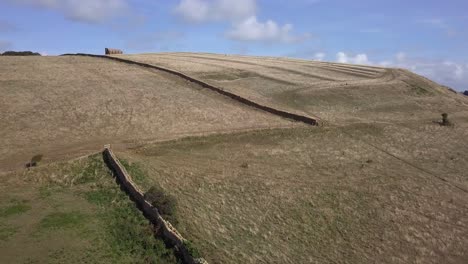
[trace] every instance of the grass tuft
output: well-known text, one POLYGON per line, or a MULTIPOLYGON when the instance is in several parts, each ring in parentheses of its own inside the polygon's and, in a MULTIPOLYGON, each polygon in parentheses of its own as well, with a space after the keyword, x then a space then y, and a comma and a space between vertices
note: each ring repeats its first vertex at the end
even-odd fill
POLYGON ((6 226, 6 225, 0 223, 0 241, 6 241, 12 236, 16 233, 17 233, 18 229, 17 227, 6 226))
POLYGON ((49 214, 42 219, 40 223, 40 229, 45 230, 52 230, 61 229, 74 228, 79 227, 85 224, 87 220, 87 216, 83 213, 76 211, 71 212, 56 212, 49 214))
POLYGON ((124 159, 119 159, 120 163, 122 164, 135 182, 137 184, 140 186, 146 186, 148 183, 148 178, 145 172, 142 168, 140 164, 136 163, 132 163, 124 159))
POLYGON ((26 203, 26 201, 11 200, 13 204, 10 205, 0 209, 0 217, 7 217, 15 215, 21 214, 30 210, 31 208, 31 206, 26 203))

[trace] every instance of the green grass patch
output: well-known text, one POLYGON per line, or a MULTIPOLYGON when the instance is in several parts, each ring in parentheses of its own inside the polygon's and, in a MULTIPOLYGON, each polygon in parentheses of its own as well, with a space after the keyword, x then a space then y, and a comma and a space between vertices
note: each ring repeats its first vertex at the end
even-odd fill
MULTIPOLYGON (((34 220, 35 229, 28 235, 34 238, 40 249, 49 249, 50 255, 29 257, 30 261, 40 263, 113 263, 178 263, 172 249, 167 249, 163 241, 155 236, 153 227, 116 183, 102 158, 102 154, 97 154, 90 157, 38 169, 30 172, 29 177, 35 180, 40 178, 43 185, 37 188, 33 187, 35 191, 34 204, 38 204, 48 211, 44 212, 34 211, 37 221, 32 218, 25 221, 34 220), (64 246, 55 244, 47 245, 48 239, 62 239, 62 235, 67 237, 64 246)), ((12 200, 11 202, 1 204, 5 207, 0 208, 0 216, 5 217, 22 213, 32 208, 26 201, 12 200)), ((7 240, 17 244, 15 233, 21 229, 3 225, 0 221, 0 241, 7 240)), ((136 164, 127 164, 129 171, 139 182, 144 181, 146 176, 141 168, 136 164)), ((29 249, 23 253, 26 259, 30 253, 34 254, 34 249, 29 249)), ((14 223, 21 226, 24 221, 14 223)))
POLYGON ((115 207, 109 212, 109 218, 110 222, 107 228, 107 240, 115 254, 119 256, 119 258, 123 257, 130 252, 133 259, 140 259, 142 263, 175 263, 176 260, 172 250, 166 248, 162 240, 155 239, 154 231, 151 225, 141 214, 135 207, 129 206, 128 205, 115 207))
POLYGON ((187 249, 190 255, 195 258, 200 258, 202 257, 200 252, 196 246, 195 247, 194 243, 189 240, 186 240, 184 243, 184 245, 187 249))
POLYGON ((9 205, 0 209, 0 217, 7 217, 24 213, 30 210, 32 208, 31 207, 26 201, 12 200, 11 203, 13 203, 9 205))
POLYGON ((112 200, 115 199, 116 195, 114 191, 109 189, 100 188, 100 189, 89 191, 85 193, 85 197, 87 201, 91 203, 96 205, 105 206, 111 204, 112 200))
POLYGON ((140 187, 147 186, 148 184, 148 178, 146 172, 141 168, 143 167, 139 164, 134 162, 130 162, 124 159, 119 159, 120 162, 131 176, 135 183, 139 185, 140 187))
POLYGON ((74 183, 78 184, 82 184, 91 183, 97 181, 99 177, 101 177, 108 174, 108 170, 103 161, 102 160, 102 154, 96 154, 89 157, 84 165, 83 164, 79 164, 73 167, 72 171, 74 175, 74 183))
POLYGON ((3 224, 0 223, 0 241, 6 241, 12 236, 17 233, 18 229, 17 227, 14 227, 3 224))
POLYGON ((77 211, 71 212, 56 212, 49 214, 42 219, 39 226, 41 230, 48 230, 67 229, 80 227, 84 225, 87 221, 87 215, 77 211))
MULTIPOLYGON (((99 206, 97 215, 98 221, 101 225, 102 237, 108 248, 108 254, 110 258, 120 263, 177 263, 177 260, 172 250, 167 248, 162 240, 155 237, 155 233, 151 224, 136 207, 136 206, 119 187, 114 181, 108 171, 106 177, 102 178, 98 175, 95 177, 95 181, 100 179, 93 187, 93 189, 83 193, 86 200, 90 203, 99 206)), ((131 163, 126 160, 122 159, 120 161, 133 178, 137 184, 144 184, 148 181, 146 174, 138 163, 131 163)), ((92 164, 86 166, 88 174, 92 175, 95 171, 100 174, 99 169, 103 164, 101 159, 100 164, 91 160, 92 164)))

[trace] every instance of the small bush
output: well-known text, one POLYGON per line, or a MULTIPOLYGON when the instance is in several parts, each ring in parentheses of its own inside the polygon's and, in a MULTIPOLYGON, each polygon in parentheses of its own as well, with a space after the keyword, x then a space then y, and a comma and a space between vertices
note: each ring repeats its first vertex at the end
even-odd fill
POLYGON ((153 207, 157 208, 159 212, 164 219, 169 221, 171 224, 175 225, 179 224, 176 215, 176 199, 172 196, 168 194, 159 186, 153 186, 145 193, 144 198, 153 205, 153 207))
POLYGON ((193 258, 201 258, 201 256, 200 252, 190 240, 186 240, 184 243, 184 245, 189 253, 193 258))
POLYGON ((448 118, 448 114, 447 113, 443 113, 442 116, 442 120, 440 124, 443 126, 451 126, 453 125, 448 118))
POLYGON ((36 155, 32 157, 30 162, 26 164, 26 166, 27 168, 34 167, 38 166, 40 161, 41 161, 43 156, 42 154, 37 154, 39 155, 36 155))

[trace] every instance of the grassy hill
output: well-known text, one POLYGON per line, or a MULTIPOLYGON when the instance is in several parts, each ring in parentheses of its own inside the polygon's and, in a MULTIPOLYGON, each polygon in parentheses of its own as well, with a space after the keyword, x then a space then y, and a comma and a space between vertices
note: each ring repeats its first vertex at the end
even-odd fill
POLYGON ((117 147, 139 146, 145 142, 166 140, 191 135, 274 127, 295 126, 289 121, 252 109, 174 77, 165 73, 157 72, 99 59, 76 57, 1 57, 0 62, 0 109, 3 127, 0 138, 0 172, 21 167, 34 155, 43 153, 45 161, 64 160, 100 150, 104 144, 112 143, 117 147))
MULTIPOLYGON (((189 53, 164 53, 159 54, 117 55, 122 58, 174 69, 256 102, 279 109, 316 118, 321 122, 319 127, 308 126, 248 107, 168 73, 98 58, 69 57, 33 58, 0 58, 0 108, 5 125, 1 135, 0 171, 17 169, 35 154, 43 153, 46 163, 76 157, 101 148, 103 144, 114 143, 119 156, 139 165, 148 176, 148 183, 141 186, 144 190, 157 183, 177 199, 178 230, 198 247, 202 256, 212 263, 465 263, 468 257, 464 249, 468 247, 468 158, 468 98, 406 70, 278 58, 189 53), (446 127, 436 123, 446 112, 454 126, 446 127)), ((66 178, 63 174, 48 172, 59 179, 66 178)))

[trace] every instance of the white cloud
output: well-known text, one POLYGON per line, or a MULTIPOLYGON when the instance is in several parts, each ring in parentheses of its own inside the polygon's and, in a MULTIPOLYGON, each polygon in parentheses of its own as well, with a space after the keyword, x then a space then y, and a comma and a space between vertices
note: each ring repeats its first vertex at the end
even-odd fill
POLYGON ((351 56, 343 52, 338 52, 336 55, 336 61, 340 63, 362 64, 364 64, 368 65, 372 64, 369 60, 367 54, 358 54, 354 56, 351 56))
POLYGON ((90 23, 99 23, 123 14, 129 8, 127 0, 7 0, 12 3, 53 10, 60 12, 67 18, 71 20, 90 23))
POLYGON ((351 56, 343 52, 336 53, 336 61, 342 63, 373 65, 377 65, 385 67, 402 68, 424 76, 439 83, 453 88, 460 91, 464 90, 468 90, 468 63, 459 63, 451 61, 412 57, 403 52, 396 53, 393 58, 376 63, 371 62, 366 54, 364 53, 351 56))
POLYGON ((321 52, 317 52, 316 54, 315 52, 313 59, 317 61, 323 61, 326 56, 326 54, 321 52))
POLYGON ((225 20, 234 21, 238 21, 255 15, 256 9, 256 0, 182 0, 175 9, 175 13, 188 22, 196 22, 219 21, 225 20))
POLYGON ((254 15, 238 23, 234 24, 233 28, 226 35, 231 39, 243 41, 270 41, 288 43, 300 42, 310 37, 308 34, 302 36, 298 36, 292 35, 293 26, 290 24, 286 24, 282 26, 271 20, 267 20, 267 21, 263 23, 258 21, 254 15))
POLYGON ((403 68, 424 76, 439 83, 456 89, 460 91, 468 89, 468 63, 457 63, 452 61, 420 58, 417 58, 409 56, 405 53, 399 51, 392 60, 383 61, 377 64, 381 66, 403 68))
POLYGON ((311 37, 309 34, 297 35, 292 35, 293 25, 289 24, 280 25, 271 19, 264 22, 258 20, 256 15, 257 7, 257 0, 181 0, 175 8, 175 14, 179 16, 188 22, 196 23, 220 21, 231 22, 231 28, 226 32, 225 36, 232 40, 245 41, 271 42, 294 43, 300 42, 311 37))
POLYGON ((401 62, 405 61, 407 56, 406 57, 406 53, 402 52, 398 52, 400 53, 397 53, 395 57, 396 57, 397 62, 401 62))

